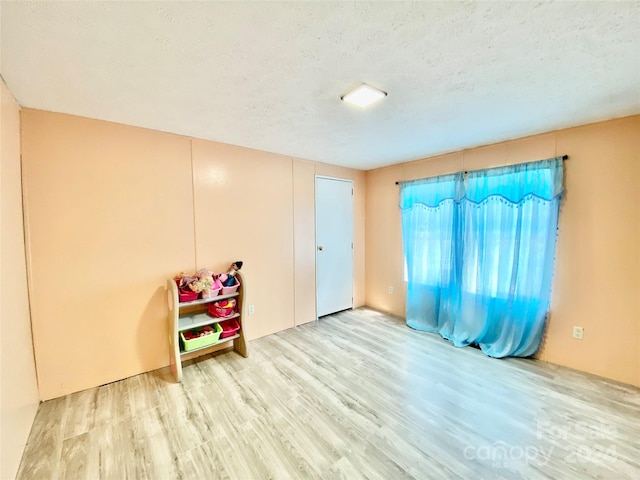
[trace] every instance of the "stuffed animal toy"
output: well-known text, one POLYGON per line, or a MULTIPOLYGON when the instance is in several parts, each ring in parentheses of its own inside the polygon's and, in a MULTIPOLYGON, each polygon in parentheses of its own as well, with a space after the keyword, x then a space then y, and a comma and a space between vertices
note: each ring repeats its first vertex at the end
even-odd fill
POLYGON ((190 284, 189 287, 195 292, 202 292, 202 298, 208 298, 212 287, 214 282, 213 273, 207 269, 201 269, 196 273, 197 281, 190 284))
POLYGON ((193 275, 189 275, 183 272, 173 278, 181 289, 185 289, 190 288, 190 285, 194 283, 198 280, 197 276, 193 275))

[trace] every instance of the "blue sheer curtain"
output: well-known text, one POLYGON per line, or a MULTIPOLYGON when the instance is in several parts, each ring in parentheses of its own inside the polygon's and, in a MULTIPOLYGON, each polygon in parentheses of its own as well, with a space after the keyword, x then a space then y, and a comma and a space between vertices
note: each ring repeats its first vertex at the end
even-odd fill
POLYGON ((415 329, 438 333, 458 346, 477 344, 487 354, 495 357, 532 355, 539 349, 549 304, 559 206, 563 190, 563 167, 561 158, 472 172, 464 178, 463 173, 401 183, 400 198, 404 248, 408 281, 406 311, 407 324, 415 329))

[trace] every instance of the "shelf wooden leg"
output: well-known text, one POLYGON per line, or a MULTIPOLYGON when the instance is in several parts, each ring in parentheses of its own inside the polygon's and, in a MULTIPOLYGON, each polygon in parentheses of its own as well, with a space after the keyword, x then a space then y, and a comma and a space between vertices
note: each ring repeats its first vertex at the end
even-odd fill
POLYGON ((234 349, 236 351, 245 358, 248 357, 248 352, 244 335, 243 331, 241 329, 240 335, 238 338, 233 341, 234 349))
POLYGON ((177 383, 181 382, 182 375, 182 371, 181 360, 179 349, 179 345, 175 343, 175 337, 173 334, 169 334, 170 356, 170 369, 174 376, 177 383))

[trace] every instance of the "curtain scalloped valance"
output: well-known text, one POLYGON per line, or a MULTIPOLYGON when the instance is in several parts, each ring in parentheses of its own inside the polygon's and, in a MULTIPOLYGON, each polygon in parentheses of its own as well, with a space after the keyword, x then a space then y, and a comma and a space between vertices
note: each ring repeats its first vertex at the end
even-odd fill
POLYGON ((550 201, 562 195, 563 191, 563 161, 561 157, 551 159, 509 166, 467 172, 466 177, 462 172, 453 174, 424 179, 401 182, 400 209, 410 208, 416 204, 420 204, 426 207, 434 208, 444 201, 460 202, 463 198, 474 203, 479 203, 491 196, 499 196, 512 203, 519 203, 527 197, 536 197, 543 200, 550 201))

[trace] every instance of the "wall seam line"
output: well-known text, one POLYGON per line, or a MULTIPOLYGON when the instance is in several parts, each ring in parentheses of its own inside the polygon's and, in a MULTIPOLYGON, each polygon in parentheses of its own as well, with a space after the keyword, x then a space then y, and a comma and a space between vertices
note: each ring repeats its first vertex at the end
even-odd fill
POLYGON ((20 136, 19 147, 20 174, 21 190, 20 188, 23 226, 23 243, 25 255, 25 264, 27 287, 27 301, 29 313, 29 324, 31 336, 32 353, 34 365, 37 392, 39 402, 42 403, 41 387, 38 369, 38 363, 36 353, 36 342, 34 334, 32 301, 33 297, 33 285, 32 262, 30 244, 30 235, 28 209, 27 190, 25 166, 23 160, 23 115, 22 108, 19 106, 19 132, 20 136))
POLYGON ((295 185, 294 162, 293 156, 291 159, 291 175, 292 195, 291 199, 292 205, 292 233, 293 239, 292 243, 293 249, 292 255, 293 263, 293 325, 294 327, 298 326, 296 315, 296 242, 296 219, 295 196, 295 185))
POLYGON ((194 271, 198 270, 197 240, 196 214, 195 199, 195 173, 193 157, 193 139, 189 139, 190 153, 191 179, 191 184, 192 190, 191 194, 192 198, 192 209, 193 231, 194 255, 194 271))

